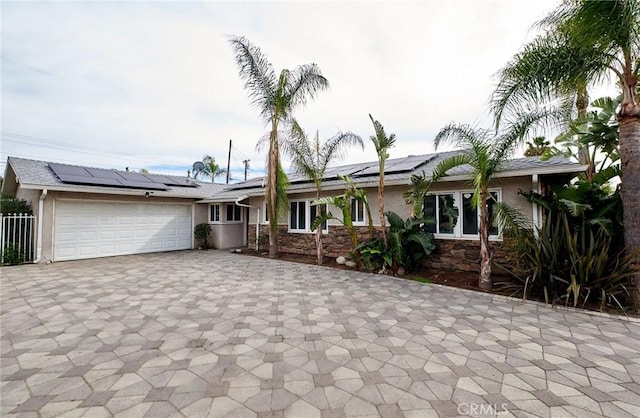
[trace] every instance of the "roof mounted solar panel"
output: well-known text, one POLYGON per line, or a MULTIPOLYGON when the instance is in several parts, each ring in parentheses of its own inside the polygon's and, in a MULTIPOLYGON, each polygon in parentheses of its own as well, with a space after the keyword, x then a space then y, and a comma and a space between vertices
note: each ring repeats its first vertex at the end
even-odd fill
POLYGON ((167 186, 163 184, 146 181, 147 182, 136 181, 124 180, 122 182, 125 187, 134 188, 146 189, 159 190, 168 190, 167 186))
POLYGON ((76 184, 93 185, 98 186, 102 186, 125 187, 119 180, 115 179, 104 178, 100 178, 88 176, 78 176, 66 174, 57 174, 61 181, 65 183, 76 184))

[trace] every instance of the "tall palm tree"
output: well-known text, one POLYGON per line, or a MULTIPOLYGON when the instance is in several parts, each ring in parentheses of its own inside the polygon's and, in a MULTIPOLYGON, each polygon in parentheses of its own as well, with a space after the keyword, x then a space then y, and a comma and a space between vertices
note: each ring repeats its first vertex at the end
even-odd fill
MULTIPOLYGON (((640 78, 640 0, 613 0, 607 1, 565 0, 538 24, 547 31, 547 36, 556 36, 556 42, 551 42, 537 49, 538 60, 530 60, 526 52, 529 45, 500 73, 500 82, 493 98, 493 105, 498 122, 505 112, 528 103, 541 103, 557 97, 568 86, 585 87, 590 84, 596 84, 610 76, 616 79, 622 91, 622 100, 616 116, 620 127, 619 147, 623 172, 621 190, 623 210, 625 244, 632 251, 640 246, 640 104, 638 100, 638 85, 640 78), (533 71, 527 77, 511 71, 512 67, 530 67, 533 71), (568 50, 574 55, 566 55, 568 50)), ((636 300, 640 305, 640 275, 636 275, 636 300)))
POLYGON ((395 145, 395 134, 387 135, 381 123, 373 118, 371 114, 369 115, 374 127, 375 135, 369 137, 374 145, 378 157, 379 165, 378 205, 380 223, 383 237, 383 240, 386 241, 386 230, 384 204, 384 176, 385 162, 389 157, 388 150, 395 145))
MULTIPOLYGON (((286 151, 292 158, 292 164, 295 171, 313 182, 316 188, 316 199, 320 198, 324 176, 327 168, 332 162, 343 158, 346 147, 358 145, 364 150, 364 143, 359 136, 350 132, 340 133, 322 142, 317 131, 314 139, 310 139, 298 123, 294 122, 291 129, 291 140, 287 144, 286 151)), ((324 255, 322 237, 322 226, 317 226, 315 233, 317 252, 317 261, 319 265, 323 263, 324 255)), ((323 205, 319 205, 319 216, 323 215, 323 205)))
POLYGON ((241 79, 254 107, 259 111, 261 117, 270 127, 268 144, 267 177, 265 194, 269 225, 269 257, 276 258, 278 251, 278 244, 277 240, 279 215, 286 210, 286 176, 281 166, 279 136, 280 129, 285 128, 293 122, 295 109, 302 107, 320 91, 328 88, 328 82, 316 64, 307 64, 299 66, 293 70, 283 69, 278 76, 272 65, 260 49, 243 37, 232 36, 230 40, 241 79))
POLYGON ((516 145, 522 142, 531 126, 547 117, 546 112, 535 112, 528 115, 522 115, 517 123, 511 125, 498 134, 491 130, 476 128, 469 125, 452 123, 441 129, 434 141, 436 150, 442 142, 450 142, 461 149, 461 151, 439 162, 432 175, 431 182, 435 182, 446 176, 449 171, 455 167, 467 165, 471 168, 471 184, 474 189, 472 204, 479 208, 479 212, 480 266, 479 287, 485 290, 491 290, 493 285, 491 275, 492 255, 489 237, 492 224, 496 221, 505 226, 511 225, 516 226, 522 223, 520 217, 513 209, 500 202, 496 202, 489 189, 493 181, 513 153, 516 145), (497 219, 490 219, 489 206, 492 200, 497 213, 505 215, 497 219))
POLYGON ((226 173, 226 169, 222 168, 218 163, 217 165, 215 158, 209 155, 205 155, 201 160, 202 166, 196 163, 193 167, 193 175, 196 179, 198 175, 202 175, 210 178, 212 183, 215 183, 215 178, 221 175, 226 173))

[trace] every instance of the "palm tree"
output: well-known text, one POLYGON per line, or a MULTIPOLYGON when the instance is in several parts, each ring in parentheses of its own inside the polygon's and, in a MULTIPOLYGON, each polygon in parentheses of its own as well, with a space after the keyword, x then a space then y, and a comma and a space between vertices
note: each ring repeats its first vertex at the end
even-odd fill
MULTIPOLYGON (((363 141, 359 136, 350 132, 339 133, 321 143, 317 130, 314 140, 309 138, 299 124, 294 122, 291 131, 291 141, 287 144, 286 151, 292 158, 292 164, 295 172, 305 177, 313 182, 316 188, 316 199, 320 198, 322 183, 327 167, 334 161, 344 157, 345 147, 357 145, 364 149, 363 141)), ((317 249, 317 261, 319 265, 323 263, 324 255, 322 237, 322 227, 318 226, 316 230, 315 238, 317 249)), ((324 206, 320 204, 318 214, 322 215, 324 206)))
POLYGON ((479 208, 479 212, 480 266, 479 287, 485 290, 491 290, 493 285, 491 277, 492 255, 489 238, 490 230, 494 220, 490 218, 489 204, 493 203, 497 213, 505 215, 495 221, 505 226, 512 224, 520 226, 521 222, 520 217, 513 209, 500 202, 496 202, 493 196, 489 191, 490 185, 514 151, 515 145, 521 142, 531 125, 546 117, 546 113, 542 112, 521 117, 518 123, 512 125, 501 133, 497 134, 492 130, 475 128, 468 125, 451 123, 440 130, 434 141, 436 149, 443 142, 451 142, 462 150, 458 153, 446 158, 438 163, 432 175, 432 182, 438 181, 452 169, 459 166, 468 165, 471 169, 471 184, 474 189, 472 204, 479 208), (512 216, 507 220, 507 214, 512 216))
POLYGON ((528 157, 537 156, 542 156, 550 151, 550 144, 544 136, 538 136, 533 138, 531 142, 527 142, 527 148, 524 153, 524 156, 528 157))
POLYGON ((226 169, 224 169, 218 164, 216 162, 215 158, 209 155, 205 155, 201 161, 202 165, 195 163, 192 168, 194 180, 198 175, 202 175, 211 178, 211 182, 214 183, 216 177, 226 173, 226 169))
MULTIPOLYGON (((640 0, 615 0, 605 1, 566 0, 538 24, 548 32, 535 42, 547 37, 555 42, 528 45, 500 73, 500 82, 492 100, 497 123, 511 110, 528 103, 543 104, 562 96, 569 86, 586 91, 587 85, 596 84, 610 76, 616 79, 622 91, 622 101, 616 115, 620 128, 619 146, 623 173, 621 191, 625 232, 625 243, 631 252, 640 247, 640 104, 638 100, 638 86, 640 75, 640 0), (538 58, 534 60, 528 50, 535 50, 538 58), (527 66, 532 71, 525 76, 527 66), (524 71, 513 71, 517 67, 524 71)), ((640 274, 635 277, 636 287, 636 300, 640 302, 640 274)))
POLYGON ((386 230, 384 204, 384 174, 385 162, 389 157, 388 150, 395 145, 395 133, 387 136, 381 123, 373 118, 371 114, 369 115, 374 127, 375 135, 369 137, 373 143, 378 157, 379 165, 378 205, 380 224, 384 241, 386 241, 386 230))
POLYGON ((286 210, 286 190, 287 180, 280 161, 279 129, 289 126, 294 118, 293 114, 296 109, 303 106, 321 90, 328 88, 328 82, 316 64, 300 65, 293 70, 283 69, 278 77, 272 65, 260 49, 243 37, 233 36, 229 39, 234 52, 240 76, 251 100, 251 104, 259 111, 261 117, 270 127, 268 144, 267 177, 265 194, 269 226, 269 257, 273 258, 277 257, 278 249, 277 239, 279 215, 286 210))

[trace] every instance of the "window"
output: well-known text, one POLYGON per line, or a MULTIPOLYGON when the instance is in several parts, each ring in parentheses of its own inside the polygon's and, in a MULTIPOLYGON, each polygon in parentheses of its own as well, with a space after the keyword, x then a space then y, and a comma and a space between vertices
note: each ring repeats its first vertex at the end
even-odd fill
POLYGON ((351 213, 352 221, 354 225, 364 225, 366 221, 365 218, 365 210, 363 202, 356 199, 351 199, 351 213))
POLYGON ((226 218, 227 222, 239 222, 243 219, 241 218, 242 212, 241 207, 237 205, 233 204, 227 204, 226 207, 226 218))
POLYGON ((264 223, 268 223, 269 221, 267 206, 267 202, 265 201, 264 200, 262 207, 262 212, 263 216, 262 221, 264 223))
POLYGON ((210 205, 210 222, 220 222, 220 205, 216 204, 214 205, 210 205))
MULTIPOLYGON (((290 201, 289 226, 289 232, 312 232, 311 226, 320 213, 325 213, 329 210, 327 205, 312 205, 310 200, 290 201)), ((327 231, 327 222, 325 221, 321 226, 323 231, 327 231)))
POLYGON ((291 201, 290 204, 290 219, 289 230, 306 230, 306 201, 291 201))
MULTIPOLYGON (((437 235, 455 237, 477 237, 479 225, 479 211, 477 206, 473 205, 473 191, 458 191, 446 193, 426 195, 424 203, 424 216, 435 220, 435 224, 427 227, 429 231, 437 235)), ((490 191, 491 196, 486 203, 488 207, 490 219, 492 218, 494 209, 495 202, 500 201, 500 195, 499 191, 490 191)), ((493 224, 490 229, 490 236, 499 236, 499 231, 497 225, 493 224)))

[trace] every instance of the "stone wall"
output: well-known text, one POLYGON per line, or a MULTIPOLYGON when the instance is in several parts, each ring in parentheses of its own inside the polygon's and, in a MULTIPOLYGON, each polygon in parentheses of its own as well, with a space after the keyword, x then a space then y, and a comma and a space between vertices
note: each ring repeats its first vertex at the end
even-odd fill
MULTIPOLYGON (((278 227, 278 243, 279 251, 285 253, 309 255, 316 255, 315 233, 287 233, 288 228, 285 224, 278 227)), ((333 225, 329 227, 329 233, 323 235, 323 244, 326 257, 330 257, 347 256, 351 250, 349 234, 343 226, 335 226, 333 225)), ((269 240, 268 239, 268 225, 261 226, 259 243, 261 251, 268 251, 269 240)), ((367 226, 356 227, 359 242, 366 241, 369 237, 369 230, 367 226)), ((255 224, 249 226, 249 244, 252 249, 255 245, 255 224)))
MULTIPOLYGON (((478 240, 447 240, 437 239, 438 249, 423 262, 425 266, 440 270, 455 270, 479 272, 480 245, 478 240)), ((310 255, 316 255, 315 234, 303 233, 287 233, 287 226, 283 225, 279 227, 279 251, 283 253, 310 255)), ((329 234, 323 235, 324 250, 327 257, 347 256, 351 250, 349 236, 344 226, 331 226, 329 234)), ((502 242, 492 241, 491 245, 494 256, 494 261, 504 265, 507 264, 504 251, 502 249, 502 242)), ((261 228, 260 250, 268 252, 268 226, 261 228)), ((368 227, 356 227, 359 242, 366 241, 369 237, 368 227)), ((255 224, 250 228, 249 241, 252 248, 255 242, 255 224)))
MULTIPOLYGON (((437 239, 438 249, 423 262, 425 266, 440 270, 455 270, 479 272, 480 252, 480 244, 479 240, 448 240, 437 239)), ((493 252, 493 261, 505 265, 507 264, 504 251, 502 249, 502 242, 493 241, 490 248, 493 252)))

